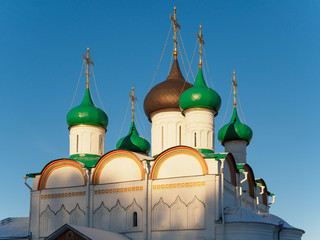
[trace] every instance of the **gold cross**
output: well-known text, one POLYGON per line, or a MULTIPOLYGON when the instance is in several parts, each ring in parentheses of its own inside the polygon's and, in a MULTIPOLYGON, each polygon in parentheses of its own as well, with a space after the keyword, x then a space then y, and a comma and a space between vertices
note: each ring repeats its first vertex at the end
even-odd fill
POLYGON ((174 7, 174 16, 170 15, 170 20, 171 18, 174 28, 174 39, 173 37, 174 45, 174 50, 173 54, 176 61, 178 55, 177 46, 178 43, 177 38, 177 30, 181 29, 180 28, 180 26, 177 22, 176 13, 176 7, 174 7))
POLYGON ((129 98, 131 98, 132 106, 132 122, 134 122, 134 114, 135 110, 134 103, 137 102, 138 99, 135 97, 134 92, 134 88, 132 85, 132 92, 133 93, 129 94, 129 98))
POLYGON ((90 65, 93 65, 93 61, 92 63, 90 56, 90 50, 88 46, 87 51, 87 56, 83 55, 82 56, 84 60, 85 58, 86 62, 86 72, 85 72, 87 77, 86 84, 86 88, 89 88, 89 76, 90 78, 89 71, 90 65))
POLYGON ((235 108, 237 104, 236 103, 236 92, 237 84, 235 78, 235 71, 233 71, 233 78, 230 80, 232 80, 233 88, 234 102, 234 106, 235 108))
POLYGON ((202 66, 202 45, 204 45, 204 42, 202 32, 202 26, 200 23, 200 29, 198 34, 197 32, 197 35, 199 43, 199 67, 201 70, 202 66))

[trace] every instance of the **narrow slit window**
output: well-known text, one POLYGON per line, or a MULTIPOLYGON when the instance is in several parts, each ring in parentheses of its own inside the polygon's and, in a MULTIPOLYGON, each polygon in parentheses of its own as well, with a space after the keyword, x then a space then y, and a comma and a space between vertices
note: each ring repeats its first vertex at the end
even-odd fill
POLYGON ((138 225, 137 212, 133 212, 133 227, 137 227, 138 225))
POLYGON ((197 147, 196 134, 195 132, 194 135, 194 147, 197 147))
POLYGON ((162 125, 161 132, 162 130, 161 137, 161 142, 162 140, 161 145, 161 149, 163 152, 164 146, 164 129, 162 125))
POLYGON ((99 135, 99 145, 100 149, 99 150, 100 154, 103 154, 103 142, 102 137, 103 136, 99 135))
POLYGON ((76 138, 76 151, 78 154, 79 150, 79 135, 77 135, 76 138))

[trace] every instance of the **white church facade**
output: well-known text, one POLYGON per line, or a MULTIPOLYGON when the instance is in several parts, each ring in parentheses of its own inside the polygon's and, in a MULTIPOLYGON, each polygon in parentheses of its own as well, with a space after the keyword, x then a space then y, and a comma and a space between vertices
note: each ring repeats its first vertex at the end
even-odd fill
POLYGON ((198 35, 200 54, 198 74, 193 85, 185 81, 179 67, 176 34, 178 26, 175 13, 172 18, 175 34, 174 59, 171 70, 166 80, 153 87, 145 97, 144 106, 145 113, 151 123, 151 144, 139 135, 135 126, 134 115, 134 90, 132 94, 132 121, 128 135, 120 139, 115 150, 105 151, 105 135, 108 123, 108 117, 105 112, 95 106, 90 95, 89 76, 91 60, 88 51, 85 57, 86 63, 87 85, 82 103, 69 111, 67 118, 70 134, 70 157, 66 159, 59 159, 49 162, 38 174, 27 174, 26 178, 32 178, 29 234, 31 239, 53 239, 54 233, 66 224, 105 231, 106 239, 146 239, 160 240, 164 239, 185 240, 237 240, 250 239, 273 240, 300 240, 304 231, 291 226, 280 218, 269 213, 270 206, 274 201, 275 197, 268 189, 264 180, 255 175, 246 158, 246 149, 253 135, 251 128, 239 121, 236 103, 236 84, 233 76, 234 96, 234 108, 231 121, 216 133, 214 122, 221 105, 221 99, 217 92, 207 86, 202 70, 202 38, 201 27, 198 35), (215 135, 226 149, 222 154, 215 152, 215 135), (111 238, 106 237, 108 232, 118 233, 111 238))

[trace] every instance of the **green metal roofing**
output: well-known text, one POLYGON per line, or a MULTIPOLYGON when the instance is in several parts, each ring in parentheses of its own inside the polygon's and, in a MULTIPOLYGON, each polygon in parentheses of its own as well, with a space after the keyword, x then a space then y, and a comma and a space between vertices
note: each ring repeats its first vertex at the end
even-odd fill
POLYGON ((129 132, 126 136, 120 139, 117 144, 117 149, 127 150, 130 151, 143 153, 148 154, 150 150, 150 143, 146 140, 144 138, 140 137, 135 126, 135 124, 136 123, 132 122, 130 127, 129 132))
POLYGON ((204 80, 202 70, 200 67, 195 82, 193 86, 182 93, 179 100, 179 105, 183 112, 184 111, 191 108, 204 108, 211 109, 215 111, 217 115, 221 105, 221 99, 217 92, 207 86, 204 80))
POLYGON ((208 154, 212 154, 215 152, 213 150, 209 149, 196 149, 197 151, 205 156, 210 155, 208 154))
POLYGON ((227 153, 205 153, 204 156, 206 158, 214 158, 214 159, 219 161, 221 159, 225 159, 227 155, 227 153))
POLYGON ((92 101, 89 88, 87 88, 85 92, 85 94, 81 104, 78 106, 70 110, 67 115, 67 122, 69 126, 69 127, 82 124, 89 125, 94 125, 102 127, 106 129, 106 128, 108 124, 108 118, 105 112, 98 108, 94 106, 93 101, 92 101))
POLYGON ((84 164, 86 168, 91 168, 95 166, 101 157, 102 156, 90 154, 74 154, 70 156, 70 159, 73 160, 80 162, 84 164))
POLYGON ((237 108, 234 108, 232 117, 229 123, 225 125, 219 130, 218 134, 218 138, 220 142, 221 142, 223 146, 226 141, 233 141, 235 140, 246 141, 248 145, 252 139, 253 133, 250 127, 240 122, 237 112, 237 108))
POLYGON ((38 175, 42 174, 40 173, 30 173, 25 175, 28 177, 33 178, 34 178, 38 175))

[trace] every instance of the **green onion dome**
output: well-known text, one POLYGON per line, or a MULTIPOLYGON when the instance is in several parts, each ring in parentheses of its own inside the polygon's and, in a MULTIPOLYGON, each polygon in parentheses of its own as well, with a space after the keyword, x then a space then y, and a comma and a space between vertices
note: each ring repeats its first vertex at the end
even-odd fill
POLYGON ((150 143, 146 140, 144 138, 140 137, 136 129, 134 121, 133 123, 132 121, 128 135, 120 139, 117 144, 116 148, 119 149, 125 150, 142 153, 148 154, 150 150, 150 143))
POLYGON ((225 142, 230 141, 234 141, 238 140, 239 141, 243 141, 247 142, 247 146, 249 144, 252 138, 253 134, 253 133, 250 127, 240 122, 239 118, 238 117, 237 110, 238 109, 234 108, 232 117, 230 122, 222 127, 219 131, 218 134, 218 138, 220 142, 221 142, 223 146, 225 142))
POLYGON ((183 93, 180 98, 179 103, 181 110, 184 111, 191 108, 204 108, 211 109, 215 111, 215 115, 217 115, 221 105, 221 99, 217 92, 207 86, 204 80, 202 70, 200 67, 194 85, 183 93))
POLYGON ((147 95, 144 101, 144 111, 150 122, 150 117, 152 113, 162 110, 180 110, 179 105, 179 100, 180 96, 184 91, 193 85, 187 82, 186 82, 182 74, 177 60, 175 59, 172 66, 171 70, 166 80, 158 84, 151 89, 147 95))
POLYGON ((83 99, 81 104, 78 106, 70 110, 67 115, 67 122, 70 128, 71 127, 77 125, 83 124, 88 125, 93 125, 102 127, 106 129, 106 128, 108 124, 108 117, 105 112, 98 108, 94 106, 90 93, 89 88, 87 88, 83 99))

